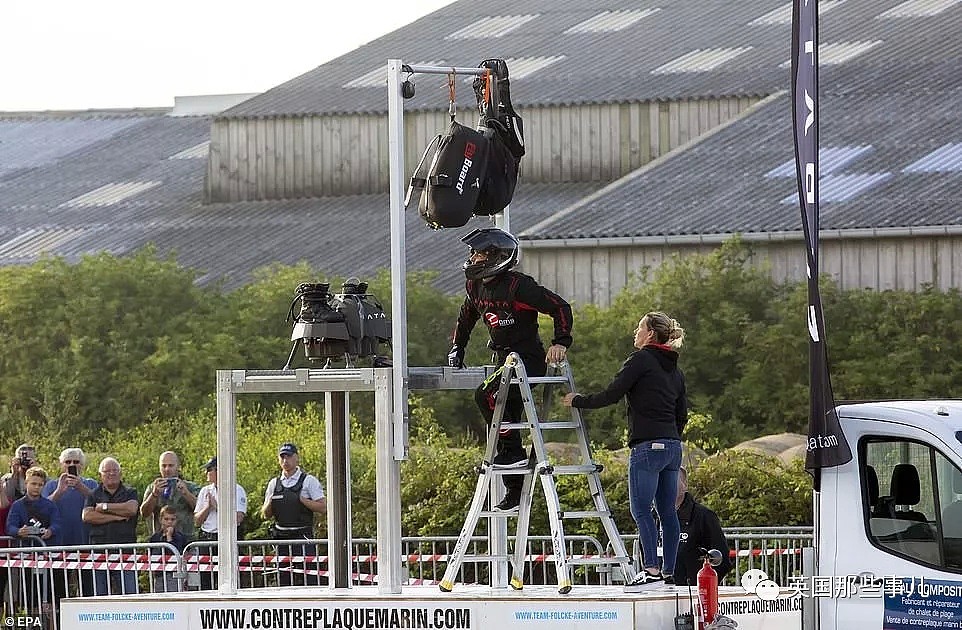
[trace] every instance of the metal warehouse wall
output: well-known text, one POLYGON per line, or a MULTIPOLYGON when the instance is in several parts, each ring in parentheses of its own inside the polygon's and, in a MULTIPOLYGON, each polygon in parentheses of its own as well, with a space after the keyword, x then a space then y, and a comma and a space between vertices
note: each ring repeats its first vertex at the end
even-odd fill
MULTIPOLYGON (((207 201, 227 201, 281 199, 387 192, 388 188, 388 134, 386 114, 261 118, 217 118, 212 122, 206 193, 207 201)), ((528 154, 521 165, 525 182, 567 182, 612 181, 740 114, 760 99, 732 98, 523 108, 528 154)), ((448 114, 443 111, 405 112, 406 173, 410 173, 430 139, 448 127, 448 114)), ((475 110, 461 110, 457 119, 466 125, 475 123, 475 110)))
MULTIPOLYGON (((962 287, 962 235, 947 235, 939 237, 895 237, 823 239, 820 246, 820 270, 837 279, 843 288, 899 289, 916 290, 928 283, 942 290, 962 287)), ((524 247, 523 242, 523 270, 567 299, 580 304, 592 303, 606 307, 632 276, 646 267, 654 269, 671 256, 710 253, 717 246, 710 244, 639 246, 631 247, 571 247, 564 249, 524 247)), ((802 280, 805 276, 805 256, 802 241, 751 242, 757 262, 769 266, 773 278, 780 280, 802 280)))

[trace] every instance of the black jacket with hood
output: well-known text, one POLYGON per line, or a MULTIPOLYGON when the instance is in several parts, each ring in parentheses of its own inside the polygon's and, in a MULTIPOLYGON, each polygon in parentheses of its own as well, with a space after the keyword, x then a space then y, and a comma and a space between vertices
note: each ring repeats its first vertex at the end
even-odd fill
POLYGON ((694 500, 690 493, 686 493, 682 503, 677 510, 681 531, 680 541, 674 573, 675 585, 696 585, 698 572, 703 565, 701 549, 716 549, 722 552, 722 563, 714 568, 720 582, 733 568, 728 544, 718 517, 712 510, 694 500))
POLYGON ((665 345, 649 344, 631 354, 605 390, 596 394, 576 396, 571 403, 574 407, 592 409, 608 406, 626 396, 628 407, 629 447, 643 442, 660 439, 680 439, 687 420, 687 403, 684 375, 677 366, 678 353, 665 345))

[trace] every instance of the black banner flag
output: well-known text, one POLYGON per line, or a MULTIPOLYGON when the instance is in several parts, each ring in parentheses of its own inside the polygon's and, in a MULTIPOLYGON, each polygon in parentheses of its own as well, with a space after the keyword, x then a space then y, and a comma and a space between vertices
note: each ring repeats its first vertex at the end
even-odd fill
POLYGON ((817 471, 822 468, 843 465, 852 459, 851 451, 842 431, 836 410, 829 373, 824 321, 819 288, 818 265, 819 214, 818 197, 818 121, 817 38, 818 15, 817 0, 794 0, 793 15, 792 61, 792 83, 793 121, 798 193, 806 247, 808 290, 808 314, 810 381, 810 411, 806 468, 814 475, 816 491, 819 487, 820 476, 817 471))

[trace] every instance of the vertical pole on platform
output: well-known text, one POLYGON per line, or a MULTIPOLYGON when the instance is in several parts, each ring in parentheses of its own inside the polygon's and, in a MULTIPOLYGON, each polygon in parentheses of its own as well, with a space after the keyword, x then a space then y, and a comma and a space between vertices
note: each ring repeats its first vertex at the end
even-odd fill
POLYGON ((328 552, 330 579, 329 585, 333 588, 351 588, 351 550, 350 515, 351 506, 350 487, 350 455, 349 395, 342 391, 325 392, 327 487, 328 552))
POLYGON ((218 472, 217 498, 218 504, 218 539, 217 546, 218 568, 218 590, 221 595, 235 595, 237 588, 237 537, 236 512, 236 405, 231 370, 216 370, 216 404, 218 472))
POLYGON ((408 420, 407 385, 408 377, 406 295, 405 222, 403 203, 404 191, 404 136, 403 103, 401 93, 401 83, 402 63, 400 59, 389 59, 388 64, 388 107, 390 220, 391 230, 392 325, 393 397, 393 456, 398 460, 408 459, 408 420))
POLYGON ((376 476, 377 559, 378 593, 383 594, 396 594, 401 592, 401 527, 400 464, 393 455, 395 434, 393 429, 392 402, 393 389, 392 368, 375 368, 376 476))

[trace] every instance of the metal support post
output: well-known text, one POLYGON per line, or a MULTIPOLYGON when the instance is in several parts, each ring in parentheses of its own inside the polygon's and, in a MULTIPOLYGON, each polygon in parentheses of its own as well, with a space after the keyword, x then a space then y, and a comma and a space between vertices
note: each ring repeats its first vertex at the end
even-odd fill
POLYGON ((376 469, 376 502, 378 565, 378 593, 383 594, 396 594, 401 592, 401 528, 400 463, 391 455, 395 435, 392 426, 392 376, 390 368, 374 369, 375 375, 376 469))
POLYGON ((402 64, 400 59, 391 59, 388 63, 388 106, 390 219, 391 229, 392 326, 393 396, 394 405, 393 414, 393 457, 398 460, 408 459, 408 429, 409 417, 407 401, 407 348, 405 222, 403 202, 404 190, 404 139, 403 106, 401 91, 401 80, 402 64))
POLYGON ((331 578, 329 583, 332 588, 351 588, 351 556, 352 552, 351 529, 350 458, 350 428, 349 395, 342 391, 325 392, 325 423, 327 478, 327 511, 329 567, 331 578))
POLYGON ((222 595, 235 595, 237 590, 237 540, 236 509, 236 467, 234 459, 237 449, 235 428, 236 416, 236 404, 232 380, 232 370, 217 370, 216 375, 216 400, 218 472, 217 497, 218 507, 218 540, 217 545, 218 567, 218 592, 222 595), (221 465, 226 460, 227 466, 221 465))
MULTIPOLYGON (((482 68, 442 67, 403 64, 400 59, 389 59, 387 68, 388 100, 389 180, 391 240, 392 317, 393 402, 393 456, 399 460, 407 459, 409 446, 409 416, 407 395, 409 373, 407 361, 406 296, 405 220, 403 202, 405 186, 405 151, 403 98, 401 94, 402 74, 413 73, 446 75, 451 74, 475 76, 482 76, 487 70, 482 68)), ((501 225, 508 226, 508 218, 506 212, 499 220, 501 225)))

